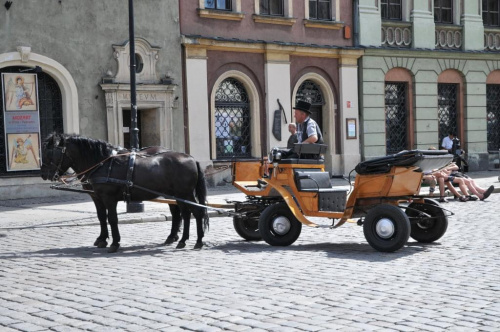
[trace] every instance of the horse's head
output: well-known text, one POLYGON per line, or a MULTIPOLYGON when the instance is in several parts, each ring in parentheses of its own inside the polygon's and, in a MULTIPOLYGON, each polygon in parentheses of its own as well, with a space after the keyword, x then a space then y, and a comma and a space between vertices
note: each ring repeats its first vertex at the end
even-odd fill
POLYGON ((61 175, 65 173, 72 165, 72 160, 68 152, 65 144, 66 142, 64 135, 56 134, 50 134, 44 141, 42 147, 42 156, 41 177, 45 180, 57 181, 61 175))

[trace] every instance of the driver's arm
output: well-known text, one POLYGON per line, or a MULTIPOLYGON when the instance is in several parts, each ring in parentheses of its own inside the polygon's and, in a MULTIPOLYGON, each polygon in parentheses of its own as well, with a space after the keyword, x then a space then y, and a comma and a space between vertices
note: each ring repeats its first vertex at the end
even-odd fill
POLYGON ((316 142, 318 139, 317 135, 312 135, 307 138, 307 139, 302 142, 304 144, 312 144, 316 143, 316 142))

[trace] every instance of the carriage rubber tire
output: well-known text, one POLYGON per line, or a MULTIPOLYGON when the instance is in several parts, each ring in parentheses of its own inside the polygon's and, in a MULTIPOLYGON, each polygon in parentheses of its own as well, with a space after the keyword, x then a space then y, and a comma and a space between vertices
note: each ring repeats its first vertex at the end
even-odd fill
POLYGON ((368 243, 375 249, 382 252, 393 252, 403 247, 407 242, 410 236, 411 226, 407 215, 399 208, 395 206, 386 204, 376 206, 370 210, 368 212, 363 223, 363 232, 368 243), (382 234, 385 232, 389 234, 382 234), (384 226, 389 226, 388 228, 384 226))
POLYGON ((261 235, 265 242, 273 246, 288 246, 294 243, 298 238, 301 232, 302 225, 296 218, 285 203, 277 203, 267 207, 262 213, 259 220, 259 230, 261 235), (273 224, 279 219, 289 224, 289 229, 286 233, 280 234, 273 229, 273 224))
MULTIPOLYGON (((439 203, 434 200, 425 198, 424 201, 425 204, 416 203, 412 203, 407 207, 413 208, 426 213, 435 218, 424 220, 420 222, 411 223, 411 230, 410 237, 419 242, 426 243, 431 243, 441 238, 446 232, 448 225, 448 220, 446 215, 439 204, 439 203)), ((409 217, 415 217, 418 212, 411 210, 407 210, 406 213, 409 217)))
POLYGON ((262 237, 259 231, 258 224, 259 223, 257 219, 251 220, 250 218, 234 216, 233 219, 233 225, 235 230, 239 236, 248 241, 261 241, 262 237))

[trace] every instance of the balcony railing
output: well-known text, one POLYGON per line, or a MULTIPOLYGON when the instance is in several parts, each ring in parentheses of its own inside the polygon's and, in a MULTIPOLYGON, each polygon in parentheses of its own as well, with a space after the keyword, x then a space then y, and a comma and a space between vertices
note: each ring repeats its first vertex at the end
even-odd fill
POLYGON ((453 25, 448 26, 436 25, 435 34, 435 49, 453 49, 457 50, 461 49, 462 45, 462 27, 453 25))
POLYGON ((412 33, 411 28, 412 24, 405 22, 394 22, 383 22, 381 30, 381 38, 382 46, 387 47, 400 47, 407 48, 411 47, 412 41, 412 33))
POLYGON ((500 51, 500 30, 498 29, 491 29, 485 28, 484 31, 484 49, 488 51, 500 51))

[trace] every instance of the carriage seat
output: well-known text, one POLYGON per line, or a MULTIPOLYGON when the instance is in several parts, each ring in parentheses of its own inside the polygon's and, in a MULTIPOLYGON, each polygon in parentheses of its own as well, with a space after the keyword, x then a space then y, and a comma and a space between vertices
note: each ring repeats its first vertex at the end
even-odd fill
POLYGON ((324 160, 322 156, 327 150, 327 145, 323 144, 307 144, 295 143, 294 148, 290 151, 294 156, 298 156, 298 158, 284 158, 279 161, 280 164, 324 164, 324 160))
POLYGON ((347 190, 338 188, 332 188, 330 180, 330 173, 312 169, 309 170, 301 169, 293 171, 297 190, 303 192, 315 192, 319 194, 318 201, 318 207, 319 211, 343 211, 345 208, 347 190))

